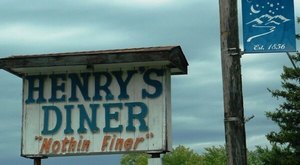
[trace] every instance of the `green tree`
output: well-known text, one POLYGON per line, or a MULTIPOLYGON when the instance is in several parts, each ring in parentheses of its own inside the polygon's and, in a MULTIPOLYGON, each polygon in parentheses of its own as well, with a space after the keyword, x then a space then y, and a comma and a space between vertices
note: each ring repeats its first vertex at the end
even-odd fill
MULTIPOLYGON (((202 156, 203 158, 203 164, 206 165, 226 165, 227 162, 226 151, 224 146, 219 146, 217 147, 213 146, 211 147, 205 148, 205 151, 202 156)), ((247 164, 250 165, 264 165, 262 159, 263 156, 261 154, 257 148, 255 150, 249 151, 247 153, 247 164)))
POLYGON ((273 90, 269 90, 272 94, 272 96, 278 99, 281 99, 282 102, 279 106, 274 112, 267 112, 266 116, 276 123, 280 127, 278 132, 273 131, 267 134, 267 138, 271 143, 273 148, 270 150, 274 160, 281 158, 280 160, 287 164, 300 164, 300 71, 299 67, 300 61, 300 54, 298 53, 291 58, 296 66, 292 67, 283 66, 283 72, 281 76, 282 82, 281 89, 273 90))
POLYGON ((147 160, 148 162, 149 155, 145 153, 131 153, 129 154, 124 154, 121 159, 121 165, 147 165, 147 160))
POLYGON ((258 150, 257 147, 256 149, 252 151, 248 151, 247 153, 248 165, 264 165, 262 159, 261 160, 261 155, 258 150))
MULTIPOLYGON (((205 148, 205 151, 202 156, 203 158, 203 164, 206 165, 226 165, 227 162, 226 151, 224 146, 219 146, 217 147, 213 146, 211 147, 205 148)), ((247 152, 247 164, 250 165, 264 165, 262 159, 263 156, 261 154, 258 149, 255 149, 255 150, 247 152)))
MULTIPOLYGON (((199 154, 188 148, 181 145, 177 147, 172 151, 163 156, 163 161, 164 165, 226 165, 226 151, 224 146, 214 146, 205 148, 203 154, 199 154)), ((267 163, 271 151, 259 147, 255 150, 248 152, 248 165, 264 165, 262 160, 266 160, 267 163)), ((121 163, 123 165, 147 165, 149 155, 142 153, 134 154, 126 154, 122 156, 121 163)))
POLYGON ((164 165, 203 165, 202 157, 198 154, 196 153, 192 150, 181 145, 177 147, 176 147, 173 152, 167 153, 163 158, 164 165))
POLYGON ((227 163, 226 151, 224 146, 219 146, 217 147, 213 146, 211 147, 205 148, 205 151, 203 155, 203 164, 206 165, 226 165, 227 163))
MULTIPOLYGON (((164 165, 203 165, 202 162, 202 157, 198 154, 196 153, 192 150, 181 145, 177 147, 172 151, 173 152, 168 153, 163 156, 163 161, 164 165)), ((147 165, 149 155, 144 153, 134 153, 132 154, 124 154, 121 159, 121 165, 147 165)))
POLYGON ((299 165, 299 161, 298 163, 292 156, 291 158, 290 150, 287 148, 280 147, 276 145, 272 145, 271 149, 267 148, 269 147, 263 148, 258 146, 256 150, 257 155, 256 158, 258 160, 258 164, 255 165, 299 165))
MULTIPOLYGON (((267 112, 266 116, 276 123, 280 127, 278 132, 273 131, 266 135, 267 139, 269 140, 272 145, 272 149, 264 148, 258 148, 259 151, 265 164, 273 163, 278 164, 284 164, 289 165, 300 164, 300 71, 299 67, 300 61, 300 53, 291 56, 291 60, 294 66, 292 67, 283 66, 283 72, 281 75, 282 82, 281 83, 281 89, 273 90, 269 90, 274 98, 280 99, 282 102, 276 110, 272 112, 267 112)), ((300 38, 300 34, 296 34, 296 38, 300 38)), ((298 23, 300 22, 300 18, 298 17, 298 23)))

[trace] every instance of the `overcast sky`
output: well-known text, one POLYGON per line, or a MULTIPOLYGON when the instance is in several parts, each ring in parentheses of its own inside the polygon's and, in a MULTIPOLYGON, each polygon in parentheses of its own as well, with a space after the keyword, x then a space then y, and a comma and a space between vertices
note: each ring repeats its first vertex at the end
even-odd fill
MULTIPOLYGON (((25 1, 9 0, 0 0, 0 58, 13 55, 28 54, 39 54, 59 52, 97 50, 174 45, 180 45, 189 63, 189 71, 188 75, 172 77, 172 111, 173 143, 174 147, 180 144, 191 148, 198 152, 202 152, 206 146, 225 145, 223 118, 223 102, 219 34, 219 12, 217 0, 112 0, 53 0, 49 1, 43 0, 29 0, 25 1)), ((268 145, 265 134, 277 128, 273 122, 267 119, 264 115, 266 111, 273 111, 278 104, 278 100, 272 98, 267 88, 276 89, 280 87, 280 75, 283 65, 291 65, 285 54, 273 54, 261 55, 243 55, 242 60, 242 71, 245 113, 245 117, 256 116, 246 124, 247 148, 252 149, 257 145, 268 145)), ((33 164, 32 160, 20 157, 21 127, 21 111, 22 83, 21 79, 0 69, 0 159, 0 164, 33 164)), ((112 156, 90 156, 86 157, 50 158, 42 161, 44 165, 50 164, 61 165, 68 163, 77 164, 87 163, 91 165, 108 162, 104 164, 119 164, 120 155, 112 156)), ((296 0, 294 8, 300 8, 300 1, 296 0)), ((295 13, 300 17, 300 12, 296 9, 295 13)), ((299 24, 296 31, 300 31, 299 24)), ((242 34, 239 39, 242 41, 242 34)))

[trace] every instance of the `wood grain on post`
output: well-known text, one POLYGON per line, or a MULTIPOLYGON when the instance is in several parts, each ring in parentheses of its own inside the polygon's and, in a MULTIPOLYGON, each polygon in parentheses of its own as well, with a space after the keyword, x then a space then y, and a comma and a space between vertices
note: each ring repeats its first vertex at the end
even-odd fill
POLYGON ((240 62, 241 54, 239 47, 239 40, 237 6, 237 0, 219 0, 220 16, 221 48, 222 73, 223 81, 224 112, 224 116, 225 134, 227 155, 228 161, 228 165, 246 165, 247 163, 245 134, 244 117, 243 98, 242 89, 241 66, 240 62))

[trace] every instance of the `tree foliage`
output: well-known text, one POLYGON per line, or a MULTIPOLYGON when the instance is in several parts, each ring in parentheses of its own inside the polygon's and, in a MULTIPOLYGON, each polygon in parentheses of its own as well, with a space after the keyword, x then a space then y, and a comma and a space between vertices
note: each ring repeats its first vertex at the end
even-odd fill
MULTIPOLYGON (((164 165, 202 165, 202 157, 197 153, 196 153, 192 150, 181 145, 177 147, 173 150, 173 151, 164 155, 163 158, 164 165)), ((150 157, 148 154, 142 153, 134 153, 132 154, 124 154, 121 159, 121 165, 147 165, 148 159, 150 157)))
MULTIPOLYGON (((168 153, 163 156, 163 164, 166 165, 226 165, 227 161, 226 155, 226 151, 224 146, 214 146, 203 149, 206 150, 201 154, 196 153, 191 149, 181 145, 176 147, 172 152, 168 153)), ((248 165, 265 165, 262 160, 268 161, 270 157, 268 153, 272 151, 270 151, 259 147, 258 149, 248 152, 248 165)), ((147 165, 149 155, 143 153, 135 154, 126 154, 122 156, 121 161, 121 165, 147 165)))
POLYGON ((247 159, 248 165, 266 165, 264 164, 263 163, 261 153, 259 153, 258 149, 256 149, 252 151, 248 151, 247 154, 247 159))
MULTIPOLYGON (((281 89, 273 90, 269 90, 275 98, 283 100, 279 107, 273 112, 267 112, 266 116, 276 123, 280 127, 278 132, 273 131, 266 135, 268 139, 272 145, 272 149, 265 148, 261 148, 261 147, 257 149, 260 154, 263 158, 263 162, 266 164, 282 164, 289 165, 300 164, 300 70, 299 66, 300 62, 300 52, 290 58, 292 63, 293 63, 293 67, 283 66, 283 72, 281 75, 282 82, 281 83, 281 89)), ((300 35, 298 33, 295 38, 300 39, 300 35)), ((300 17, 297 17, 297 22, 300 23, 300 17)))
POLYGON ((146 165, 148 164, 147 161, 150 156, 148 154, 144 153, 132 153, 128 154, 124 154, 121 159, 121 165, 146 165))
POLYGON ((224 146, 220 146, 216 147, 217 146, 211 146, 213 147, 205 148, 205 151, 203 155, 203 164, 206 165, 226 165, 227 160, 225 147, 224 146))
POLYGON ((278 132, 273 131, 267 134, 267 139, 271 142, 272 146, 272 150, 265 149, 266 151, 270 151, 268 156, 271 158, 273 157, 274 161, 279 159, 287 164, 295 164, 295 162, 300 165, 300 71, 299 67, 300 61, 300 54, 298 53, 297 55, 293 55, 292 58, 295 64, 295 67, 290 67, 284 66, 282 75, 281 76, 282 82, 281 89, 273 90, 269 90, 274 98, 280 99, 282 102, 276 110, 272 112, 267 112, 266 116, 276 123, 280 127, 278 132))
MULTIPOLYGON (((214 146, 206 148, 205 147, 205 151, 202 156, 203 160, 202 164, 205 165, 226 165, 227 163, 227 161, 226 150, 224 146, 214 146)), ((263 156, 258 151, 258 149, 255 149, 255 150, 247 152, 247 164, 250 165, 264 165, 262 161, 263 156)))
POLYGON ((268 147, 264 148, 258 146, 256 150, 257 155, 256 157, 258 161, 259 159, 259 164, 264 165, 299 165, 299 163, 296 158, 295 160, 293 157, 293 156, 288 148, 279 147, 279 146, 273 144, 270 150, 268 147))
POLYGON ((164 165, 202 165, 202 157, 198 154, 196 153, 192 150, 181 145, 177 147, 176 147, 173 152, 167 153, 163 158, 164 165))

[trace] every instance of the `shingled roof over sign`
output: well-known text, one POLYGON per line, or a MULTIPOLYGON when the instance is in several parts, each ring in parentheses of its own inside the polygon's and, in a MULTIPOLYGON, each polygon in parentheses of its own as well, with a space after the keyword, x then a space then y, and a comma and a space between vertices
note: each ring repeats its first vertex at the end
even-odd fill
POLYGON ((106 65, 121 64, 144 63, 163 63, 170 67, 172 74, 187 74, 187 69, 188 63, 186 59, 180 46, 165 46, 161 47, 134 48, 126 49, 105 50, 91 51, 76 52, 56 53, 45 54, 31 55, 22 55, 12 56, 5 58, 0 58, 0 68, 19 76, 25 75, 24 70, 19 68, 31 68, 54 67, 58 67, 75 66, 82 65, 91 66, 101 64, 106 65))

